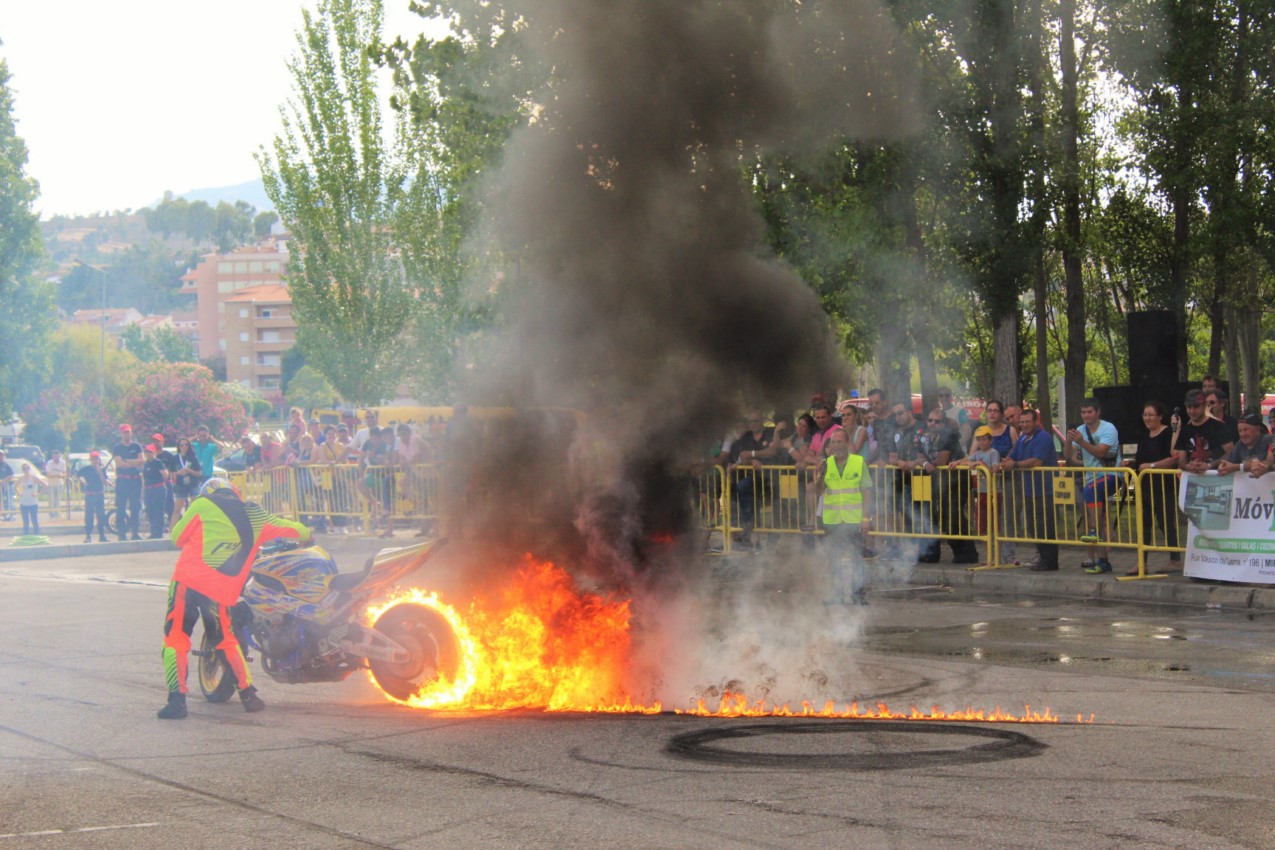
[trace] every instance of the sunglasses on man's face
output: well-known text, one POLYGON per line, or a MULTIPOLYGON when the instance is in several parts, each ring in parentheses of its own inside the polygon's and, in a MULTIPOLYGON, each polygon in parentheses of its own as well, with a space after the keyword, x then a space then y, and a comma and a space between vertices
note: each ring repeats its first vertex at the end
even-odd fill
POLYGON ((942 424, 943 419, 936 419, 932 418, 927 420, 929 424, 942 424))

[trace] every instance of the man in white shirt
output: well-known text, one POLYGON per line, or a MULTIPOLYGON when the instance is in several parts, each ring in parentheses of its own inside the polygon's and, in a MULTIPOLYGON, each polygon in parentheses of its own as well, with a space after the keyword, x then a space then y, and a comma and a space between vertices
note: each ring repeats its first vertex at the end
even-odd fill
POLYGON ((357 431, 354 436, 351 444, 355 450, 362 451, 370 435, 370 428, 377 426, 379 424, 377 411, 369 409, 366 413, 366 424, 357 431))
MULTIPOLYGON (((67 466, 60 450, 53 450, 50 458, 45 465, 44 474, 49 486, 50 496, 50 517, 57 517, 61 508, 61 504, 66 495, 67 466)), ((69 518, 69 502, 67 513, 69 518)))

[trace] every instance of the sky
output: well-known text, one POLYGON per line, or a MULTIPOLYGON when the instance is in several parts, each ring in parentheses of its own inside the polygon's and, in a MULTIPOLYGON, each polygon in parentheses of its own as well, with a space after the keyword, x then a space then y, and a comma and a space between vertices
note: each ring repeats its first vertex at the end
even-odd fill
MULTIPOLYGON (((159 199, 165 193, 238 184, 260 177, 253 154, 280 130, 279 107, 292 92, 286 62, 293 52, 303 7, 314 7, 314 0, 218 0, 212 3, 189 0, 0 0, 0 56, 8 63, 17 130, 29 148, 28 173, 40 182, 41 196, 35 207, 42 217, 140 208, 159 199)), ((408 12, 408 0, 385 0, 385 38, 443 33, 441 27, 408 12)))

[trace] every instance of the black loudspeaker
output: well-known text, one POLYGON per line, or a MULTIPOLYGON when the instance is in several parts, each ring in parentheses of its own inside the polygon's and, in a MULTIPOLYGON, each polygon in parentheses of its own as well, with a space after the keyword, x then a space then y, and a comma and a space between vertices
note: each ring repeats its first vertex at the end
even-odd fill
POLYGON ((1179 342, 1173 311, 1143 311, 1127 313, 1127 320, 1130 380, 1129 385, 1133 387, 1163 388, 1177 383, 1177 362, 1179 342))
MULTIPOLYGON (((1170 419, 1175 408, 1183 408, 1184 398, 1189 389, 1198 389, 1200 383, 1196 382, 1171 382, 1158 385, 1109 387, 1095 388, 1094 395, 1102 407, 1101 418, 1112 423, 1116 426, 1122 444, 1132 444, 1137 442, 1145 432, 1142 417, 1143 405, 1149 401, 1161 401, 1169 412, 1164 424, 1171 425, 1170 419)), ((1185 422, 1185 409, 1181 412, 1185 422)))

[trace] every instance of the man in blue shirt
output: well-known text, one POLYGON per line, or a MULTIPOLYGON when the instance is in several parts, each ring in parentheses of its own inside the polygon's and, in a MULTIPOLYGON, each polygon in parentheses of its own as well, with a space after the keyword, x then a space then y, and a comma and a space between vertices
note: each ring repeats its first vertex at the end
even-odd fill
POLYGON ((214 476, 215 461, 218 451, 218 445, 211 439, 208 425, 200 425, 197 429, 196 439, 192 441, 191 446, 195 453, 200 466, 202 481, 207 481, 214 476))
POLYGON ((1080 539, 1088 545, 1089 559, 1081 566, 1090 574, 1108 573, 1112 571, 1107 547, 1094 545, 1104 540, 1108 532, 1106 504, 1117 483, 1117 475, 1109 470, 1119 465, 1119 440, 1116 426, 1101 419, 1101 406, 1095 398, 1086 398, 1081 403, 1080 413, 1084 424, 1080 429, 1068 429, 1063 452, 1070 463, 1080 462, 1085 469, 1084 476, 1083 501, 1088 530, 1080 539))
MULTIPOLYGON (((1053 476, 1047 470, 1057 466, 1058 460, 1052 438, 1040 429, 1037 410, 1024 410, 1018 417, 1019 437, 1006 459, 999 464, 998 470, 1004 473, 1012 473, 1012 477, 1004 477, 1005 494, 1001 497, 1020 501, 1023 505, 1026 523, 1026 535, 1038 541, 1055 539, 1054 507, 1052 502, 1053 476)), ((1040 561, 1030 567, 1034 571, 1058 571, 1058 547, 1056 543, 1036 542, 1040 561)))

